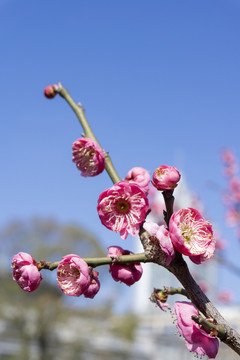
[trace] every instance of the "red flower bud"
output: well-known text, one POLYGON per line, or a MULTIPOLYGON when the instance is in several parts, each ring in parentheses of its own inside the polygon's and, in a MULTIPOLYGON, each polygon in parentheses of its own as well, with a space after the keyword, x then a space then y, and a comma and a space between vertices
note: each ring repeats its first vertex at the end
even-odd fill
POLYGON ((55 97, 57 93, 57 85, 51 85, 47 86, 44 90, 44 94, 46 98, 51 99, 55 97))

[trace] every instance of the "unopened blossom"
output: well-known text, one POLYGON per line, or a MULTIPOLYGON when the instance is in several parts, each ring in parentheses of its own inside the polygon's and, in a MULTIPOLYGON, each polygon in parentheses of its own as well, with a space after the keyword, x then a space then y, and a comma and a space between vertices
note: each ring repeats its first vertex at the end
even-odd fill
POLYGON ((149 205, 147 197, 137 184, 133 182, 121 181, 102 193, 99 198, 97 209, 102 224, 112 231, 119 232, 121 237, 126 240, 128 234, 135 236, 139 233, 139 229, 144 220, 149 209, 149 205))
POLYGON ((161 191, 168 190, 172 190, 177 187, 179 181, 181 176, 178 170, 174 167, 164 165, 160 165, 155 171, 152 178, 152 183, 157 189, 161 191))
MULTIPOLYGON (((119 281, 124 283, 129 286, 133 285, 136 282, 141 278, 143 271, 142 267, 140 263, 136 263, 120 264, 112 263, 109 268, 109 272, 111 273, 112 277, 115 281, 119 281)), ((108 247, 108 255, 106 256, 113 258, 113 259, 123 255, 128 255, 133 254, 133 253, 127 250, 125 250, 118 246, 110 246, 112 247, 108 247)))
POLYGON ((57 90, 58 86, 56 85, 51 85, 47 86, 44 90, 44 94, 46 98, 51 99, 55 97, 57 93, 57 90))
POLYGON ((89 138, 83 137, 78 139, 73 143, 72 148, 72 156, 73 154, 72 161, 76 164, 77 168, 81 171, 81 175, 85 177, 91 177, 95 176, 99 174, 104 170, 105 166, 105 162, 104 153, 101 147, 93 140, 89 138))
POLYGON ((147 196, 149 189, 150 177, 149 172, 145 169, 141 167, 133 167, 128 173, 126 177, 125 176, 125 180, 137 183, 137 184, 147 196))
POLYGON ((85 289, 84 296, 87 298, 91 298, 91 299, 95 297, 95 296, 98 292, 100 288, 100 282, 98 277, 99 273, 96 271, 92 270, 91 275, 90 273, 91 279, 91 281, 89 286, 86 291, 85 289))
POLYGON ((219 344, 217 337, 212 336, 202 329, 192 318, 192 316, 198 316, 199 312, 195 305, 190 302, 175 302, 174 310, 177 316, 177 327, 179 331, 180 335, 184 337, 186 342, 187 347, 190 352, 194 352, 200 355, 206 355, 210 358, 215 358, 218 352, 219 344))
POLYGON ((59 262, 57 269, 57 278, 58 284, 61 289, 66 295, 71 296, 79 296, 83 294, 87 290, 89 286, 91 281, 89 272, 89 268, 86 262, 81 258, 77 255, 73 254, 70 254, 63 257, 63 260, 59 262))
POLYGON ((30 254, 24 252, 20 252, 14 256, 12 260, 12 270, 13 278, 24 291, 31 292, 37 289, 39 286, 42 279, 42 275, 40 273, 38 269, 38 265, 37 263, 30 254))
POLYGON ((145 222, 143 226, 143 227, 150 235, 156 237, 159 242, 160 247, 164 254, 165 258, 165 262, 167 266, 168 266, 175 256, 175 250, 172 243, 169 233, 170 232, 166 229, 164 225, 159 226, 159 225, 153 222, 145 222))
POLYGON ((196 209, 190 208, 185 208, 173 213, 170 219, 169 226, 170 236, 174 246, 181 253, 190 257, 192 261, 198 264, 212 257, 215 249, 215 240, 213 236, 212 226, 208 221, 204 219, 200 213, 196 209))

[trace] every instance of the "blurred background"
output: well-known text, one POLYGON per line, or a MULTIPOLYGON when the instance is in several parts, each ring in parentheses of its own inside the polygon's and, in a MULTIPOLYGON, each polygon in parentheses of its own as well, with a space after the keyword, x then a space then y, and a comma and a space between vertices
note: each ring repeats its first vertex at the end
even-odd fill
MULTIPOLYGON (((139 283, 129 288, 112 280, 106 267, 99 268, 101 289, 94 300, 65 297, 56 285, 56 273, 44 272, 40 288, 35 293, 25 294, 11 279, 11 260, 14 254, 20 251, 30 252, 38 260, 58 260, 67 253, 77 253, 81 256, 106 255, 108 245, 118 245, 132 251, 140 251, 138 240, 130 237, 125 241, 101 225, 96 209, 97 200, 101 192, 112 185, 106 172, 95 178, 83 178, 71 160, 71 145, 83 133, 78 120, 64 100, 58 97, 50 101, 43 96, 43 90, 48 85, 60 82, 67 88, 76 102, 81 102, 93 130, 103 148, 108 151, 122 179, 133 166, 145 167, 152 174, 160 164, 176 166, 182 174, 182 180, 176 192, 176 207, 195 206, 213 224, 219 245, 214 261, 192 268, 194 276, 206 286, 206 292, 218 305, 230 323, 239 329, 240 282, 239 257, 240 189, 238 166, 240 160, 239 137, 240 93, 239 0, 148 0, 113 1, 108 0, 34 1, 0 0, 0 69, 1 167, 0 268, 1 272, 0 311, 0 359, 104 359, 145 359, 176 358, 176 348, 182 359, 193 358, 186 349, 183 340, 175 336, 176 328, 169 313, 165 314, 151 304, 149 298, 153 287, 170 286, 174 281, 164 270, 145 264, 144 275, 139 283)), ((153 215, 161 219, 161 200, 157 194, 152 200, 155 205, 153 215)), ((217 358, 236 359, 235 353, 223 346, 217 358)))

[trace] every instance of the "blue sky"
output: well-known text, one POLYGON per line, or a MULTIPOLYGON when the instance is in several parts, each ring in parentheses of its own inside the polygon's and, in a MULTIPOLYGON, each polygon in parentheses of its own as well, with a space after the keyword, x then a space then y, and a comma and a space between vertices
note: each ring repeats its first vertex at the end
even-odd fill
MULTIPOLYGON (((0 46, 1 148, 1 226, 16 218, 25 219, 34 216, 53 217, 64 222, 76 222, 93 231, 107 245, 117 244, 127 248, 132 247, 131 239, 123 243, 119 236, 102 227, 96 211, 96 205, 99 194, 112 185, 106 173, 92 179, 82 178, 71 160, 71 143, 81 135, 82 130, 75 116, 60 97, 50 101, 44 98, 43 89, 50 84, 60 82, 68 89, 74 99, 81 102, 86 110, 86 115, 101 145, 108 151, 122 178, 132 166, 143 166, 152 173, 160 164, 175 165, 184 175, 190 189, 199 195, 205 206, 208 217, 229 241, 227 257, 237 263, 239 257, 240 245, 234 235, 234 231, 226 226, 220 193, 209 188, 208 181, 214 182, 222 189, 225 185, 220 158, 221 147, 230 147, 240 159, 239 139, 240 93, 240 49, 239 45, 240 23, 240 4, 238 0, 153 0, 91 1, 75 0, 67 2, 62 0, 36 1, 0 0, 0 46)), ((240 288, 240 280, 228 271, 222 271, 220 287, 240 288)), ((240 299, 240 295, 235 292, 236 298, 240 299)))

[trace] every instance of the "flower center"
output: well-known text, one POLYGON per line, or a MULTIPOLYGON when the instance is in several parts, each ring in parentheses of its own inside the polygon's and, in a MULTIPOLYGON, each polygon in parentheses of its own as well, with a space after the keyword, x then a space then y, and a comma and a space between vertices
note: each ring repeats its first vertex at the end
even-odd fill
POLYGON ((117 202, 117 209, 120 213, 124 213, 128 212, 128 211, 130 207, 129 203, 125 200, 121 200, 117 202))

